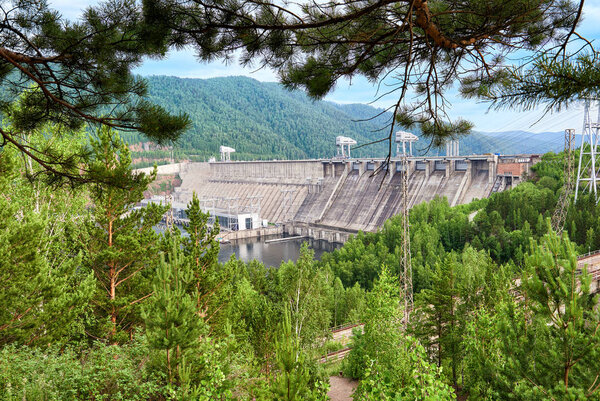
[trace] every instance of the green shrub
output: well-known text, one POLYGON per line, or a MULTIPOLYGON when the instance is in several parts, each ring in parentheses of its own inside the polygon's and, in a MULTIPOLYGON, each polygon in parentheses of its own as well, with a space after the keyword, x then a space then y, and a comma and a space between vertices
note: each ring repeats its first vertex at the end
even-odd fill
POLYGON ((149 374, 145 367, 148 352, 144 346, 137 344, 126 346, 107 346, 98 344, 92 348, 80 354, 71 348, 61 350, 55 347, 43 348, 34 348, 10 346, 0 349, 0 401, 14 400, 27 401, 52 400, 151 400, 162 399, 159 378, 149 374))

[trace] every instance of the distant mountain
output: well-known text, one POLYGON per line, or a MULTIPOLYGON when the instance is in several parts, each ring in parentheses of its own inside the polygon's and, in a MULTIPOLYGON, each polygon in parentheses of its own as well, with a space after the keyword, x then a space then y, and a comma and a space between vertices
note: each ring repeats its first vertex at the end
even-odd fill
MULTIPOLYGON (((340 104, 324 101, 312 101, 304 92, 287 90, 277 83, 265 83, 246 77, 232 77, 205 79, 190 79, 162 76, 147 77, 150 100, 175 113, 187 112, 192 121, 192 127, 180 140, 173 149, 174 157, 201 160, 218 155, 219 145, 225 145, 237 149, 232 158, 237 160, 285 158, 289 159, 331 157, 335 152, 335 137, 341 135, 353 138, 361 145, 386 137, 391 114, 365 104, 340 104)), ((488 133, 478 132, 461 139, 461 154, 486 153, 537 153, 562 149, 562 133, 534 134, 514 131, 505 133, 488 133)), ((386 155, 388 150, 387 143, 378 143, 357 149, 352 154, 361 157, 381 157, 386 155)), ((444 154, 445 149, 430 149, 428 141, 420 141, 416 147, 417 153, 444 154)), ((171 153, 164 150, 144 151, 148 157, 162 158, 171 153)), ((125 139, 130 143, 143 142, 143 138, 133 134, 124 134, 125 139)))
MULTIPOLYGON (((366 144, 382 137, 382 133, 377 131, 385 124, 379 125, 383 118, 372 121, 358 122, 369 113, 362 110, 359 117, 351 114, 366 107, 375 115, 382 111, 366 106, 339 105, 329 102, 311 100, 303 92, 287 90, 278 84, 261 82, 245 77, 234 77, 205 79, 185 79, 173 77, 156 76, 148 78, 150 100, 175 113, 185 112, 192 118, 192 128, 181 138, 175 150, 200 157, 217 156, 220 144, 236 148, 232 158, 239 159, 307 158, 329 157, 335 154, 335 137, 341 135, 353 138, 360 144, 366 144)), ((382 143, 356 150, 356 156, 384 156, 387 147, 382 143)), ((128 142, 143 140, 129 135, 128 142)))
MULTIPOLYGON (((491 141, 498 150, 487 150, 490 152, 497 152, 505 154, 530 153, 545 153, 550 151, 557 152, 562 151, 564 147, 564 132, 552 132, 534 133, 523 131, 506 131, 508 132, 478 133, 491 141)), ((575 146, 579 145, 578 139, 575 146)))

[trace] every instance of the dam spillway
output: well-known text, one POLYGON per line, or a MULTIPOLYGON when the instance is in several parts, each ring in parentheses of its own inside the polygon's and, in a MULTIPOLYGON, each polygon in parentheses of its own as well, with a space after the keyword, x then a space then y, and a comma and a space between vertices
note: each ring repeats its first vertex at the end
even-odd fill
MULTIPOLYGON (((389 218, 401 212, 402 204, 402 161, 392 158, 386 167, 383 159, 320 159, 312 160, 235 161, 203 163, 181 163, 178 168, 182 184, 175 192, 175 198, 180 202, 188 203, 195 191, 203 202, 223 207, 225 202, 234 202, 237 208, 260 207, 260 218, 272 223, 288 225, 289 233, 342 242, 347 238, 347 234, 359 231, 375 231, 389 218), (324 234, 328 229, 332 233, 324 234)), ((540 157, 533 155, 501 156, 488 154, 484 155, 445 157, 410 157, 408 164, 408 203, 410 207, 437 197, 446 197, 451 206, 467 203, 476 198, 484 198, 495 192, 505 190, 518 183, 540 157)))

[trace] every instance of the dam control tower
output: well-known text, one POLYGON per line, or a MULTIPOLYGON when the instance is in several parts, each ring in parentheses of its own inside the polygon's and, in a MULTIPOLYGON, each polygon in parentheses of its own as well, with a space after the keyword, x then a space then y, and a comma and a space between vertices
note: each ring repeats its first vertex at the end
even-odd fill
POLYGON ((395 135, 395 141, 397 148, 396 156, 400 157, 401 156, 412 156, 412 143, 418 141, 419 138, 415 135, 409 132, 403 131, 397 131, 395 135), (408 152, 406 151, 408 147, 408 152))
POLYGON ((342 136, 336 136, 336 142, 337 156, 335 157, 342 158, 350 158, 350 146, 357 144, 356 140, 348 137, 342 136))
POLYGON ((227 146, 220 146, 220 149, 221 161, 230 161, 230 155, 235 152, 235 149, 227 146))

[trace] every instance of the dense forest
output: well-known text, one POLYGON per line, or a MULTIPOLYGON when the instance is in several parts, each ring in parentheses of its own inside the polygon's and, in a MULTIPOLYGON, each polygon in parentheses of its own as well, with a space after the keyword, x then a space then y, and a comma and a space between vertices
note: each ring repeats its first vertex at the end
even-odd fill
MULTIPOLYGON (((153 165, 151 160, 168 159, 202 161, 218 155, 220 145, 232 146, 237 152, 231 156, 236 160, 269 159, 288 159, 330 157, 335 154, 335 137, 341 135, 354 138, 361 146, 386 136, 392 113, 363 104, 339 104, 331 102, 311 100, 304 92, 286 90, 280 84, 260 82, 246 77, 235 77, 204 79, 190 79, 162 76, 147 77, 150 100, 174 113, 186 112, 192 120, 192 126, 175 145, 172 150, 137 152, 132 153, 134 158, 143 157, 147 158, 145 166, 153 165)), ((551 137, 520 132, 509 132, 502 134, 474 133, 461 139, 461 154, 481 154, 491 152, 510 154, 522 152, 539 153, 562 148, 563 133, 551 137)), ((384 157, 388 151, 388 143, 379 143, 356 149, 353 155, 364 157, 384 157)), ((423 141, 414 148, 417 154, 445 154, 445 149, 429 148, 429 141, 423 141)), ((130 143, 146 141, 140 135, 126 134, 123 138, 130 143)))
MULTIPOLYGON (((300 2, 294 13, 284 9, 279 1, 108 1, 88 6, 75 21, 50 8, 45 0, 3 2, 0 35, 0 314, 0 401, 144 400, 157 401, 326 401, 333 374, 357 380, 354 401, 539 400, 600 400, 600 317, 598 279, 577 264, 579 254, 600 249, 600 207, 593 195, 583 195, 568 207, 562 234, 553 231, 549 222, 564 187, 565 154, 546 153, 529 180, 513 189, 455 208, 442 198, 412 207, 409 219, 390 218, 377 232, 356 234, 343 247, 316 260, 308 245, 303 245, 299 258, 271 268, 257 261, 219 260, 218 221, 211 225, 195 194, 187 206, 188 227, 155 229, 168 210, 162 205, 137 206, 157 175, 134 172, 132 162, 141 162, 140 142, 153 142, 149 157, 200 160, 216 155, 219 144, 236 148, 238 158, 290 158, 331 156, 335 135, 353 136, 361 145, 380 137, 386 114, 371 122, 357 122, 377 112, 365 106, 314 102, 301 93, 241 77, 201 80, 155 77, 146 82, 130 72, 148 59, 164 59, 171 50, 191 49, 200 61, 239 59, 240 63, 274 68, 285 87, 303 89, 314 98, 324 98, 341 79, 361 76, 385 86, 386 76, 398 83, 387 89, 397 96, 394 118, 404 127, 417 127, 437 145, 469 131, 472 124, 448 117, 453 84, 463 96, 489 100, 494 106, 528 110, 545 104, 547 113, 581 100, 598 99, 598 52, 577 31, 585 3, 567 0, 358 2, 300 2), (341 361, 323 361, 322 356, 345 345, 333 340, 331 327, 352 323, 356 327, 348 354, 341 361), (410 239, 413 294, 400 282, 400 244, 410 239)), ((462 152, 503 151, 502 146, 524 145, 528 137, 518 131, 508 135, 472 135, 463 141, 462 152)), ((384 142, 355 154, 378 156, 385 154, 384 142)), ((559 137, 544 146, 562 144, 559 137)))
MULTIPOLYGON (((459 397, 475 400, 600 399, 597 376, 600 370, 597 296, 590 294, 591 276, 577 269, 575 255, 600 248, 600 207, 586 195, 568 209, 565 231, 559 238, 548 225, 562 187, 563 155, 549 153, 534 167, 535 177, 514 189, 452 208, 444 198, 415 206, 409 214, 415 307, 405 323, 398 278, 402 220, 393 217, 376 233, 359 233, 339 249, 315 261, 312 251, 304 245, 299 260, 272 268, 255 261, 245 263, 234 258, 223 264, 218 263, 218 226, 210 228, 196 198, 188 205, 189 227, 158 234, 152 229, 166 210, 158 206, 132 210, 156 175, 136 175, 131 170, 131 152, 115 131, 102 129, 89 144, 89 171, 98 178, 92 183, 71 187, 51 187, 36 179, 36 165, 9 145, 0 152, 0 254, 0 400, 327 400, 328 376, 340 372, 359 381, 354 400, 450 400, 459 397), (342 346, 331 340, 330 326, 361 322, 365 330, 355 333, 352 350, 343 362, 319 364, 319 357, 342 346)), ((60 139, 53 144, 64 149, 88 144, 82 133, 78 140, 60 139)), ((44 130, 30 133, 32 143, 45 141, 44 130)))

